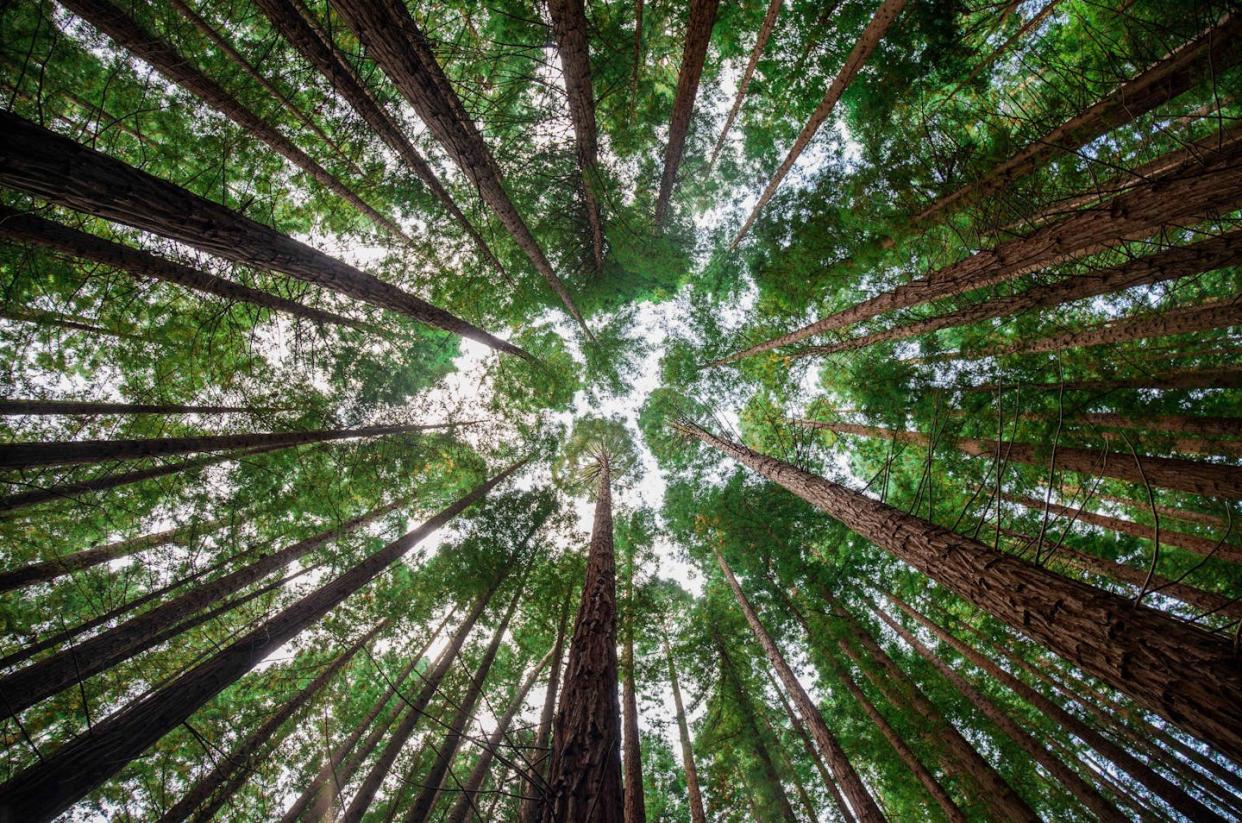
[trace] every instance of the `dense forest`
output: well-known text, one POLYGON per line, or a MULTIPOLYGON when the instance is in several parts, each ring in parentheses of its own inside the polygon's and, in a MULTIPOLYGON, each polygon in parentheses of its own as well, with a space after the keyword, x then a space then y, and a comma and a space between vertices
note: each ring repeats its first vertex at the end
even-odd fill
POLYGON ((1222 821, 1242 819, 1242 100, 1242 7, 1219 0, 5 0, 0 16, 0 820, 628 823, 731 821, 1222 821))

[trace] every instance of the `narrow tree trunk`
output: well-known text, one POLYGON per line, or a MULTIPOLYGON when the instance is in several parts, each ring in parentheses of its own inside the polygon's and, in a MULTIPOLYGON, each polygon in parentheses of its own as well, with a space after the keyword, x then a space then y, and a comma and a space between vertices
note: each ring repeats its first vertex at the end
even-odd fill
POLYGON ((1178 415, 1160 415, 1135 419, 1112 413, 1085 413, 1074 418, 1083 422, 1106 427, 1150 430, 1159 432, 1182 433, 1242 439, 1242 417, 1213 417, 1178 415))
POLYGON ((655 209, 655 221, 657 228, 664 224, 670 207, 671 196, 677 181, 679 168, 683 157, 698 88, 720 0, 690 0, 690 13, 684 43, 660 186, 655 209))
POLYGON ((842 95, 906 5, 906 0, 882 0, 881 4, 860 35, 841 68, 826 91, 823 98, 795 140, 787 155, 769 181, 752 210, 731 242, 731 248, 736 249, 780 186, 798 159, 832 112, 842 95))
POLYGON ((921 624, 996 681, 1004 685, 1032 706, 1124 771, 1145 788, 1161 797, 1174 808, 1192 820, 1223 821, 1218 815, 1188 794, 1183 789, 1152 770, 1128 751, 1109 740, 1076 716, 1068 712, 913 608, 892 593, 886 592, 885 596, 900 610, 921 624))
POLYGON ((1125 599, 998 552, 988 546, 792 466, 717 437, 692 424, 680 422, 677 428, 730 456, 792 492, 1007 625, 1021 631, 1154 712, 1237 760, 1242 758, 1242 670, 1228 641, 1149 608, 1135 606, 1125 599))
POLYGON ((195 68, 189 60, 171 45, 145 29, 138 21, 107 0, 63 0, 62 5, 104 33, 119 45, 150 65, 170 81, 189 91, 232 121, 250 136, 260 141, 313 178, 322 186, 348 202, 377 226, 408 244, 413 242, 400 226, 376 210, 295 145, 276 128, 252 112, 216 82, 195 68))
POLYGON ((803 722, 786 698, 779 683, 769 671, 768 676, 775 693, 783 708, 791 725, 803 746, 804 751, 817 770, 833 801, 835 807, 845 823, 854 823, 854 819, 845 800, 841 795, 822 758, 816 749, 813 741, 803 722))
POLYGON ((159 819, 159 823, 179 823, 194 814, 197 821, 209 821, 220 808, 244 783, 259 764, 258 758, 260 750, 275 742, 281 727, 329 683, 336 674, 368 643, 391 623, 391 619, 384 619, 338 655, 320 674, 283 704, 208 772, 159 819))
POLYGON ((192 541, 195 537, 212 533, 220 527, 232 521, 228 516, 209 520, 194 522, 163 531, 98 546, 49 560, 29 564, 0 573, 0 593, 52 580, 58 577, 138 553, 148 549, 180 541, 192 541))
POLYGON ((643 56, 643 22, 644 0, 635 0, 635 27, 632 54, 632 60, 630 90, 630 101, 629 118, 632 123, 637 104, 638 85, 643 56))
POLYGON ((404 5, 396 0, 333 0, 332 6, 367 47, 368 55, 380 65, 447 153, 476 188, 484 201, 496 214, 509 233, 588 337, 590 333, 567 290, 505 190, 501 173, 482 136, 438 63, 430 44, 404 5))
POLYGON ((429 520, 267 620, 216 654, 145 698, 126 706, 0 786, 0 815, 16 820, 47 820, 64 811, 118 771, 284 643, 308 627, 403 556, 420 541, 480 499, 525 463, 511 466, 475 488, 429 520))
POLYGON ((551 665, 538 727, 532 748, 535 753, 536 761, 528 764, 529 779, 525 782, 525 795, 521 804, 519 816, 520 823, 537 823, 541 820, 548 769, 551 759, 550 742, 561 674, 563 653, 569 613, 570 598, 567 592, 561 599, 561 609, 551 665))
MULTIPOLYGON (((377 332, 375 325, 330 312, 306 306, 298 302, 267 293, 116 242, 110 241, 28 213, 23 213, 0 206, 0 237, 8 241, 35 244, 63 254, 109 266, 136 276, 145 276, 231 301, 252 304, 319 323, 326 323, 377 332)), ((246 411, 224 406, 228 411, 246 411)), ((184 407, 191 412, 195 407, 184 407)))
POLYGON ((51 416, 60 415, 83 416, 137 414, 196 414, 219 415, 235 413, 250 414, 269 413, 286 409, 215 405, 150 404, 32 399, 0 399, 0 416, 51 416))
MULTIPOLYGON (((1098 499, 1116 503, 1135 511, 1151 512, 1153 510, 1163 518, 1168 518, 1219 529, 1229 529, 1225 519, 1211 514, 1157 504, 1153 507, 1148 502, 1120 496, 1107 494, 1096 489, 1094 496, 1098 499)), ((1063 495, 1072 496, 1088 493, 1081 487, 1066 485, 1061 488, 1063 495)))
POLYGON ((459 749, 467 727, 471 722, 489 672, 498 652, 505 633, 525 589, 526 577, 523 573, 516 587, 508 608, 497 627, 468 684, 465 694, 460 698, 455 714, 448 722, 446 735, 437 750, 437 757, 427 774, 423 776, 423 786, 404 818, 407 823, 427 823, 441 791, 446 789, 445 778, 459 749))
POLYGON ((276 271, 382 307, 502 351, 530 359, 526 352, 392 285, 227 208, 6 112, 0 112, 0 184, 54 203, 171 239, 234 263, 276 271))
POLYGON ((836 737, 828 728, 818 708, 799 682, 779 649, 755 613, 718 546, 715 546, 715 555, 721 570, 751 630, 810 730, 837 783, 848 800, 852 814, 861 821, 884 821, 885 817, 851 763, 836 737))
POLYGON ((759 60, 774 29, 782 4, 782 0, 770 0, 753 48, 739 84, 731 107, 719 136, 712 150, 708 164, 709 170, 714 167, 728 135, 739 113, 759 60))
POLYGON ((48 326, 124 340, 145 340, 142 335, 130 332, 112 329, 97 325, 80 317, 27 306, 0 305, 0 319, 28 323, 43 327, 48 326))
POLYGON ((582 181, 584 201, 591 234, 592 249, 597 271, 603 267, 603 233, 596 188, 598 184, 596 119, 587 34, 587 24, 583 0, 551 0, 548 5, 552 21, 567 94, 569 110, 574 129, 577 159, 582 181))
POLYGON ((646 815, 644 794, 634 666, 635 666, 633 633, 634 611, 633 588, 633 555, 631 554, 627 568, 627 616, 620 669, 622 674, 623 769, 624 783, 624 823, 646 823, 646 815))
POLYGON ((1124 389, 1149 389, 1165 391, 1242 388, 1242 367, 1231 366, 1200 368, 1182 368, 1166 371, 1149 371, 1143 374, 1124 377, 1072 380, 1047 383, 983 383, 962 387, 962 391, 974 393, 992 393, 1020 386, 1025 391, 1088 391, 1102 394, 1124 389))
POLYGON ((685 771, 691 819, 692 823, 706 823, 707 819, 693 753, 693 749, 679 682, 673 657, 666 641, 664 648, 670 679, 679 734, 683 767, 685 771))
POLYGON ((375 508, 338 526, 261 557, 231 573, 202 584, 135 617, 60 652, 0 678, 0 692, 5 698, 0 704, 0 720, 14 716, 50 696, 91 676, 121 663, 148 647, 156 636, 165 636, 179 622, 221 602, 249 585, 290 564, 321 546, 338 539, 406 504, 409 499, 401 499, 375 508))

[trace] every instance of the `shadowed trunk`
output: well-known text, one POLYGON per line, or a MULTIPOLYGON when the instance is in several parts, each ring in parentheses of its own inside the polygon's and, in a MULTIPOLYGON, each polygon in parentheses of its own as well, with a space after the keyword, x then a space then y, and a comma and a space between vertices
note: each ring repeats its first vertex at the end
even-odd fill
POLYGON ((60 328, 120 339, 150 342, 149 338, 137 333, 112 329, 97 325, 86 318, 28 306, 0 305, 0 319, 28 323, 36 326, 60 328))
POLYGON ((284 643, 315 622, 356 591, 362 588, 426 537, 482 498, 496 485, 525 464, 519 462, 481 484, 412 531, 393 542, 272 617, 216 654, 145 698, 120 709, 33 766, 23 770, 0 787, 0 815, 16 820, 47 820, 59 814, 116 773, 284 643))
POLYGON ((1242 438, 1242 417, 1216 417, 1177 415, 1156 415, 1135 419, 1112 413, 1085 413, 1073 419, 1105 427, 1136 429, 1148 429, 1159 432, 1183 433, 1234 438, 1242 438))
POLYGON ((236 413, 251 415, 289 410, 287 409, 216 405, 152 404, 31 399, 0 399, 0 416, 54 416, 58 415, 81 416, 138 414, 201 414, 218 415, 236 413))
POLYGON ((622 674, 623 769, 624 783, 624 823, 646 823, 646 814, 643 781, 638 711, 636 696, 634 646, 633 554, 631 554, 627 567, 627 616, 620 669, 622 674))
POLYGON ((848 811, 848 805, 840 793, 823 760, 816 749, 813 741, 803 722, 786 698, 779 683, 769 671, 768 677, 775 694, 785 713, 809 760, 813 763, 835 806, 845 823, 854 823, 854 818, 848 811))
POLYGON ((531 778, 525 781, 524 795, 519 814, 520 823, 537 823, 542 817, 546 779, 551 758, 550 741, 558 694, 571 597, 567 591, 561 599, 561 609, 551 664, 539 723, 532 747, 536 760, 527 766, 531 778))
POLYGON ((792 466, 717 437, 692 424, 680 422, 677 429, 730 456, 793 493, 1007 625, 1017 629, 1134 700, 1235 759, 1242 759, 1242 670, 1229 641, 1122 598, 998 552, 988 546, 792 466))
POLYGON ((759 60, 774 29, 782 4, 782 0, 770 0, 746 67, 740 80, 733 102, 719 136, 712 150, 708 164, 709 169, 714 168, 720 152, 741 108, 750 83, 754 75, 759 60))
POLYGON ((691 819, 692 823, 706 823, 707 819, 693 753, 693 749, 679 682, 673 656, 666 642, 664 648, 674 702, 676 720, 678 727, 683 767, 685 771, 691 819))
POLYGON ((1242 367, 1225 366, 1219 367, 1195 368, 1148 372, 1144 374, 1126 377, 1073 380, 1049 383, 983 383, 962 387, 962 391, 975 393, 982 392, 989 393, 1019 387, 1026 391, 1088 391, 1102 394, 1118 390, 1133 389, 1149 389, 1165 391, 1242 388, 1242 367))

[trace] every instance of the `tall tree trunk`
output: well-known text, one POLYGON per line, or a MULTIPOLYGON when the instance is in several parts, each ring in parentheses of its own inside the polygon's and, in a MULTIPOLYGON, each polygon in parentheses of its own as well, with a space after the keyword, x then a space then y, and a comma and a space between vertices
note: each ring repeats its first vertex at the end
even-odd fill
POLYGON ((441 791, 448 787, 444 784, 451 765, 459 749, 467 727, 471 722, 486 680, 513 615, 517 608, 525 588, 526 575, 522 573, 509 605, 494 633, 468 684, 465 694, 460 698, 455 714, 448 722, 446 735, 437 750, 437 757, 430 769, 422 778, 423 786, 404 818, 407 823, 427 823, 441 791))
POLYGON ((1202 78, 1214 76, 1242 59, 1242 17, 1235 13, 1228 13, 1220 21, 1131 79, 1123 83, 1107 96, 990 170, 979 180, 942 197, 912 219, 914 224, 924 224, 950 210, 960 208, 996 192, 1031 173, 1051 160, 1077 150, 1107 132, 1136 118, 1186 91, 1202 78))
POLYGON ((737 88, 734 100, 718 138, 712 150, 708 164, 709 170, 714 167, 728 135, 739 113, 759 60, 774 29, 782 4, 782 0, 770 0, 747 64, 737 88))
POLYGON ((136 276, 146 276, 230 301, 246 303, 320 323, 326 323, 375 332, 380 331, 372 324, 315 308, 225 279, 117 242, 110 241, 28 213, 22 213, 0 205, 0 237, 8 241, 35 244, 63 254, 109 266, 136 276))
POLYGON ((675 427, 730 456, 842 522, 848 528, 907 563, 1002 622, 1022 632, 1134 700, 1235 759, 1242 759, 1242 669, 1227 640, 1125 599, 998 552, 988 546, 792 466, 713 435, 695 425, 680 421, 675 427))
POLYGON ((864 300, 793 331, 772 338, 718 360, 716 364, 730 362, 843 328, 886 313, 1014 280, 1027 273, 1112 248, 1126 241, 1146 238, 1164 228, 1177 227, 1235 209, 1242 200, 1242 141, 1235 141, 1205 156, 1198 156, 1151 179, 1108 202, 1075 213, 1058 222, 1037 229, 1024 236, 1010 240, 864 300))
POLYGON ((629 119, 632 122, 636 110, 639 79, 643 56, 643 22, 644 0, 635 0, 635 27, 632 52, 632 59, 630 90, 629 119))
POLYGON ((501 748, 514 718, 520 709, 539 674, 553 658, 556 650, 555 645, 541 661, 534 666, 516 690, 498 721, 495 728, 482 748, 479 759, 467 780, 460 788, 460 796, 450 811, 446 819, 447 823, 465 823, 472 809, 477 813, 475 802, 487 776, 497 751, 501 748))
POLYGON ((219 415, 235 413, 249 414, 270 413, 289 409, 218 405, 196 405, 153 403, 137 403, 90 401, 77 401, 46 399, 19 399, 12 398, 0 400, 0 416, 54 416, 59 415, 82 416, 140 414, 194 414, 219 415))
POLYGON ((547 791, 543 813, 544 823, 573 820, 585 823, 619 823, 623 818, 620 745, 621 729, 618 702, 618 677, 614 540, 610 480, 610 466, 606 454, 600 460, 594 518, 584 585, 568 655, 567 668, 555 726, 547 791))
POLYGON ((26 468, 74 464, 96 464, 108 462, 237 449, 276 448, 354 438, 368 438, 450 427, 456 424, 404 424, 371 426, 352 429, 196 436, 126 440, 93 440, 58 442, 19 442, 0 445, 0 468, 26 468))
MULTIPOLYGON (((1219 529, 1227 529, 1228 525, 1224 518, 1202 512, 1176 508, 1159 504, 1152 506, 1147 502, 1121 496, 1104 493, 1097 489, 1094 495, 1097 499, 1116 503, 1135 511, 1149 513, 1154 511, 1163 518, 1168 518, 1219 529)), ((1088 493, 1083 488, 1065 484, 1061 489, 1063 495, 1074 496, 1088 493)))
POLYGON ((0 305, 0 319, 28 323, 42 327, 48 326, 126 340, 149 340, 141 334, 103 327, 89 321, 85 318, 27 306, 0 305))
POLYGON ((373 304, 505 352, 531 359, 528 353, 403 290, 225 207, 4 111, 0 112, 0 184, 69 208, 165 237, 234 263, 279 272, 373 304))
POLYGON ((62 5, 104 33, 119 45, 150 65, 170 81, 184 88, 228 118, 250 136, 260 141, 317 181, 322 186, 349 203, 377 226, 409 245, 413 242, 400 226, 379 212, 327 171, 273 126, 255 114, 211 78, 194 67, 191 61, 108 0, 60 0, 62 5))
POLYGON ((674 702, 676 720, 678 727, 683 767, 685 771, 691 819, 692 823, 706 823, 707 820, 693 752, 692 744, 679 682, 673 656, 666 641, 664 647, 674 702))
POLYGON ((663 226, 668 214, 672 192, 677 182, 679 168, 683 157, 698 88, 720 0, 690 0, 690 12, 684 43, 661 179, 654 215, 657 228, 663 226))
POLYGON ((179 823, 194 814, 196 821, 209 821, 220 808, 244 783, 259 764, 259 752, 276 740, 281 727, 329 683, 332 679, 361 649, 390 624, 391 620, 386 618, 345 649, 319 674, 269 716, 267 720, 251 733, 208 772, 159 819, 159 823, 179 823))
POLYGON ((815 747, 814 743, 801 718, 797 714, 785 696, 779 683, 769 671, 768 676, 777 697, 809 760, 813 763, 835 806, 845 823, 854 823, 854 818, 848 811, 848 805, 840 793, 831 775, 815 747))
POLYGON ((572 298, 505 190, 501 172, 477 127, 464 107, 436 59, 430 44, 404 5, 396 0, 333 0, 332 5, 367 48, 368 55, 379 64, 444 149, 479 192, 483 200, 496 214, 509 233, 588 337, 590 333, 572 298))
POLYGON ((0 678, 0 719, 11 717, 74 684, 125 661, 146 648, 155 637, 164 635, 181 621, 219 603, 253 583, 290 564, 314 550, 346 535, 408 503, 407 497, 373 509, 338 526, 261 557, 233 572, 199 585, 187 592, 71 647, 0 678))
POLYGON ((889 601, 999 683, 1003 684, 1015 694, 1124 771, 1145 788, 1161 797, 1174 808, 1192 820, 1223 821, 1218 815, 1188 794, 1181 788, 1149 768, 1128 751, 1105 737, 1076 716, 1065 710, 919 612, 892 593, 884 593, 889 601))
POLYGON ((548 6, 552 21, 567 94, 569 110, 574 129, 577 159, 582 181, 584 201, 591 234, 592 249, 597 272, 603 267, 603 234, 597 194, 598 179, 597 156, 597 131, 587 32, 587 23, 583 0, 550 0, 548 6))
POLYGON ((624 783, 624 823, 646 823, 646 815, 641 756, 641 742, 638 721, 635 676, 634 633, 633 554, 631 553, 627 567, 627 611, 620 668, 622 676, 623 769, 624 783))
POLYGON ((1182 433, 1242 439, 1242 417, 1222 417, 1178 415, 1160 415, 1146 416, 1136 419, 1113 413, 1096 412, 1079 414, 1075 419, 1083 422, 1105 427, 1148 430, 1159 432, 1182 433))
POLYGON ((822 346, 809 346, 792 353, 791 358, 824 355, 864 348, 878 343, 900 340, 994 318, 1009 317, 1092 297, 1113 293, 1138 286, 1171 281, 1242 262, 1242 230, 1235 229, 1220 236, 1185 246, 1175 247, 1110 268, 1066 277, 1048 284, 1036 285, 1010 296, 992 296, 946 313, 822 346))
POLYGON ((562 668, 562 661, 571 599, 567 591, 561 599, 561 609, 551 664, 539 723, 532 748, 535 754, 536 762, 528 764, 529 779, 525 782, 525 795, 522 801, 519 814, 520 823, 538 823, 542 818, 546 780, 551 759, 550 742, 562 668))
POLYGON ((1024 391, 1086 391, 1105 393, 1127 389, 1150 389, 1164 391, 1242 388, 1242 367, 1234 366, 1196 368, 1179 368, 1166 371, 1147 371, 1143 374, 1119 377, 1082 379, 1047 383, 993 383, 985 382, 963 387, 962 391, 974 393, 991 393, 1020 386, 1024 391))
POLYGON ((209 520, 198 521, 166 530, 90 548, 45 561, 32 563, 0 573, 0 593, 52 580, 58 577, 174 542, 192 541, 198 536, 212 533, 223 525, 232 522, 232 517, 222 517, 209 520))
POLYGON ((756 204, 731 242, 731 248, 735 249, 745 237, 763 210, 779 188, 793 166, 832 112, 842 95, 906 5, 906 0, 882 0, 881 4, 860 35, 841 68, 826 91, 823 98, 801 131, 784 159, 765 187, 756 204))
POLYGON ((719 546, 715 546, 715 555, 720 568, 751 630, 810 730, 820 751, 849 803, 851 813, 859 820, 875 822, 886 820, 884 816, 835 736, 828 728, 818 708, 802 686, 748 601, 731 569, 725 560, 719 546))
POLYGON ((1076 798, 1100 820, 1115 823, 1124 823, 1128 818, 1120 812, 1073 768, 1056 756, 1031 735, 1026 732, 1001 708, 977 689, 958 672, 938 657, 922 642, 884 611, 873 605, 871 611, 939 672, 985 717, 999 728, 1036 762, 1043 766, 1056 781, 1076 798))
MULTIPOLYGON (((1137 458, 1132 454, 1093 448, 1058 446, 1055 451, 1054 470, 1069 470, 1091 476, 1113 478, 1132 483, 1176 490, 1211 497, 1242 498, 1242 475, 1235 467, 1224 464, 1142 455, 1137 458)), ((1035 444, 1008 441, 998 446, 997 440, 969 438, 944 438, 945 442, 964 453, 975 456, 993 456, 1002 448, 1007 460, 1034 466, 1047 466, 1049 460, 1035 444)), ((885 439, 925 446, 932 442, 927 434, 915 431, 897 431, 878 427, 844 423, 828 423, 806 420, 793 420, 795 424, 844 434, 885 439)))
POLYGON ((48 820, 64 811, 144 752, 151 745, 191 716, 197 709, 264 659, 267 655, 325 615, 354 592, 362 588, 421 541, 471 505, 483 499, 492 488, 522 466, 524 462, 513 465, 478 486, 427 521, 269 619, 216 654, 147 697, 122 708, 35 765, 23 770, 0 787, 0 817, 36 821, 48 820))
POLYGON ((272 24, 331 84, 335 90, 415 175, 474 243, 484 257, 507 279, 508 274, 482 236, 456 204, 432 168, 417 150, 394 119, 378 104, 333 42, 326 40, 304 17, 296 0, 256 0, 257 4, 272 24))

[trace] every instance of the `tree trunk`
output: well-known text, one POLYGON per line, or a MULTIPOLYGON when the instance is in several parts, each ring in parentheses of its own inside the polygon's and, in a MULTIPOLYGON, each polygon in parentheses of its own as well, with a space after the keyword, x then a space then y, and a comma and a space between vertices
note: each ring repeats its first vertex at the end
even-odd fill
POLYGON ((685 771, 691 820, 692 823, 706 823, 707 819, 693 753, 693 749, 674 660, 666 641, 664 650, 668 668, 679 734, 683 767, 685 771))
POLYGON ((749 215, 731 242, 731 248, 736 249, 780 186, 787 175, 833 110, 842 95, 906 5, 906 0, 884 0, 864 29, 817 107, 795 140, 787 155, 769 181, 749 215))
POLYGON ((51 416, 60 415, 83 416, 135 414, 199 414, 218 415, 235 413, 250 414, 269 413, 288 409, 262 408, 241 406, 119 403, 91 401, 77 401, 34 399, 0 399, 0 416, 51 416))
MULTIPOLYGON (((1153 507, 1148 502, 1115 495, 1106 494, 1096 489, 1094 496, 1098 499, 1116 503, 1135 511, 1156 512, 1162 517, 1194 523, 1213 528, 1227 529, 1228 525, 1223 518, 1201 512, 1175 508, 1158 504, 1153 507)), ((1083 488, 1066 484, 1061 490, 1064 495, 1078 495, 1087 493, 1083 488)), ((1155 424, 1152 428, 1159 428, 1155 424)))
POLYGON ((715 436, 684 421, 676 428, 727 454, 800 497, 1000 621, 1024 633, 1157 714, 1235 759, 1242 759, 1242 669, 1227 640, 1153 610, 999 552, 983 544, 790 465, 715 436))
POLYGON ((884 611, 872 605, 873 612, 938 671, 985 717, 999 728, 1036 762, 1043 766, 1056 781, 1076 798, 1100 820, 1115 823, 1124 823, 1128 818, 1120 812, 1073 768, 1057 757, 1032 736, 1023 730, 1005 711, 984 695, 955 670, 937 656, 922 642, 884 611))
POLYGON ((370 303, 473 340, 497 350, 531 359, 528 353, 411 294, 230 209, 6 112, 0 112, 0 184, 69 208, 165 237, 234 263, 279 272, 370 303))
POLYGON ((988 171, 981 179, 941 198, 913 218, 913 224, 924 224, 948 210, 958 209, 1000 190, 1057 157, 1076 152, 1083 146, 1107 132, 1136 118, 1186 91, 1202 78, 1214 76, 1242 59, 1242 19, 1235 13, 1231 13, 1136 76, 1120 85, 1110 94, 1065 123, 1031 143, 1024 149, 988 171))
POLYGON ((396 0, 333 0, 332 6, 366 46, 369 57, 377 62, 424 122, 440 144, 479 192, 483 200, 496 214, 509 233, 588 337, 590 333, 568 292, 505 190, 500 170, 477 127, 461 102, 439 64, 429 43, 404 5, 396 0))
POLYGON ((303 16, 296 3, 291 0, 255 0, 272 25, 310 63, 330 82, 334 89, 416 176, 471 239, 486 260, 494 266, 507 280, 508 274, 482 236, 457 205, 432 168, 417 150, 394 119, 377 103, 332 41, 325 40, 303 16))
POLYGON ((48 326, 124 340, 148 340, 141 335, 131 332, 112 329, 97 325, 80 317, 27 306, 0 305, 0 319, 28 323, 42 327, 48 326))
POLYGON ((251 733, 208 772, 159 819, 159 823, 179 823, 194 814, 196 821, 209 821, 226 801, 240 788, 259 764, 259 752, 271 742, 275 742, 281 727, 329 683, 336 674, 368 643, 392 622, 386 618, 339 654, 320 674, 283 704, 258 728, 251 733))
POLYGON ((527 765, 530 779, 525 782, 525 794, 521 804, 519 817, 520 823, 537 823, 541 820, 548 767, 551 757, 549 745, 559 689, 565 640, 569 613, 570 598, 567 593, 561 599, 561 610, 540 720, 532 748, 538 760, 527 765))
POLYGON ((6 697, 0 704, 0 719, 7 719, 74 684, 125 661, 148 647, 157 636, 169 637, 168 632, 181 621, 217 604, 251 584, 288 565, 323 545, 338 539, 408 503, 407 498, 375 508, 336 527, 261 557, 237 570, 197 586, 185 593, 71 647, 0 678, 0 693, 6 697))
POLYGON ((815 747, 814 743, 804 724, 784 695, 780 685, 769 671, 768 676, 775 693, 783 708, 791 725, 803 746, 804 751, 817 770, 835 806, 845 823, 854 823, 854 819, 845 800, 841 795, 827 768, 815 747))
POLYGON ((1113 413, 1084 413, 1074 419, 1105 427, 1150 430, 1158 432, 1183 433, 1242 439, 1242 417, 1210 417, 1178 415, 1161 415, 1147 417, 1137 420, 1113 413))
POLYGON ((318 182, 322 186, 348 202, 377 226, 408 244, 414 243, 400 226, 376 210, 295 145, 276 128, 252 112, 211 78, 194 68, 191 61, 108 0, 64 0, 64 6, 102 32, 119 45, 150 65, 170 81, 189 91, 232 121, 248 135, 260 141, 318 182))
POLYGON ((631 123, 636 109, 639 79, 643 56, 643 22, 644 0, 635 0, 635 28, 632 52, 632 63, 630 89, 630 99, 629 118, 631 123))
POLYGON ((1160 796, 1174 808, 1192 820, 1223 821, 1218 815, 1188 794, 1183 789, 1152 770, 1128 751, 1109 740, 1076 716, 1068 712, 916 610, 893 594, 886 592, 885 596, 904 613, 921 624, 996 681, 1006 686, 1015 694, 1124 771, 1148 790, 1160 796))
POLYGON ((344 573, 289 606, 208 659, 145 698, 120 709, 39 762, 16 775, 0 787, 0 817, 6 815, 15 820, 49 820, 65 810, 117 772, 284 643, 315 622, 402 557, 419 542, 483 497, 496 485, 525 464, 519 462, 481 484, 412 531, 385 546, 344 573))
POLYGON ((631 554, 627 568, 627 615, 621 664, 622 684, 623 761, 624 823, 646 823, 646 816, 641 757, 641 746, 636 695, 633 631, 634 613, 633 586, 633 555, 631 554))
POLYGON ((988 298, 940 315, 822 346, 810 346, 791 353, 790 358, 824 355, 864 348, 879 343, 900 340, 994 318, 1010 317, 1135 287, 1174 280, 1242 262, 1242 230, 1233 230, 1220 236, 1185 246, 1171 248, 1112 268, 1069 276, 1048 284, 1036 285, 1014 295, 988 298))
POLYGON ((592 532, 585 579, 569 652, 565 679, 556 721, 543 818, 544 823, 573 820, 585 823, 619 823, 623 818, 620 746, 621 724, 619 715, 615 574, 609 462, 605 454, 601 459, 592 532))
POLYGON ((459 749, 467 727, 471 722, 488 674, 498 652, 505 633, 525 589, 526 577, 524 573, 519 580, 507 610, 496 629, 470 680, 466 691, 459 701, 454 715, 448 722, 446 735, 437 750, 437 757, 427 774, 422 779, 423 786, 404 818, 407 823, 427 823, 441 791, 447 788, 444 784, 446 776, 459 749))
POLYGON ((660 186, 654 215, 657 228, 663 226, 668 214, 672 192, 676 184, 680 165, 683 157, 698 88, 720 0, 690 0, 690 13, 684 43, 660 186))
POLYGON ((1242 141, 1235 141, 1206 156, 1198 156, 1151 179, 1108 202, 1072 214, 1065 219, 971 256, 864 300, 793 331, 772 338, 714 362, 725 363, 785 346, 815 336, 847 327, 879 315, 1009 281, 1047 267, 1112 248, 1127 241, 1143 239, 1166 228, 1177 227, 1235 209, 1242 200, 1242 141))
POLYGON ((1225 366, 1202 368, 1182 368, 1166 371, 1147 372, 1140 375, 1122 377, 1074 380, 1040 384, 1028 383, 980 383, 962 388, 962 391, 991 393, 1020 386, 1025 391, 1087 391, 1103 393, 1127 389, 1149 389, 1165 391, 1242 388, 1242 367, 1225 366))
POLYGON ((885 818, 833 733, 828 728, 818 708, 799 682, 779 649, 755 613, 717 545, 715 553, 718 564, 751 630, 807 725, 823 757, 849 803, 851 812, 858 820, 877 822, 885 818))
POLYGON ((93 440, 58 442, 19 442, 0 445, 0 468, 25 468, 74 464, 94 464, 236 449, 277 448, 354 438, 376 437, 451 427, 456 424, 407 425, 370 426, 355 429, 216 435, 125 440, 93 440))
POLYGON ((709 170, 714 167, 728 135, 739 113, 749 86, 757 67, 758 62, 774 29, 782 4, 782 0, 770 0, 755 43, 737 89, 733 103, 727 116, 724 125, 711 153, 708 165, 709 170))
MULTIPOLYGON (((0 206, 0 238, 13 242, 35 244, 63 254, 109 266, 136 276, 141 275, 235 302, 248 303, 313 321, 355 328, 374 333, 379 331, 373 324, 307 306, 296 301, 276 296, 116 242, 110 241, 28 213, 23 213, 0 206)), ((224 406, 229 411, 246 411, 224 406)), ((189 412, 195 407, 184 407, 189 412)))
POLYGON ((466 782, 460 789, 460 795, 447 817, 447 823, 465 823, 472 809, 478 814, 475 801, 485 781, 496 753, 501 747, 515 716, 520 709, 539 674, 553 658, 556 651, 555 645, 528 674, 517 689, 481 751, 479 759, 466 782))
POLYGON ((574 129, 577 159, 582 181, 584 201, 591 234, 592 249, 597 273, 603 266, 603 234, 596 189, 598 182, 597 153, 597 133, 586 21, 583 0, 550 0, 548 6, 552 21, 567 94, 569 110, 574 129))
POLYGON ((178 541, 192 541, 195 537, 212 533, 220 527, 233 520, 229 516, 210 520, 194 522, 163 531, 98 546, 45 561, 32 563, 0 573, 0 592, 21 588, 37 583, 48 582, 58 577, 138 553, 146 550, 178 541))
MULTIPOLYGON (((1234 466, 1181 459, 1140 455, 1136 464, 1135 455, 1092 448, 1058 446, 1055 451, 1054 470, 1066 470, 1096 477, 1108 477, 1132 483, 1176 490, 1209 497, 1242 498, 1242 475, 1234 466)), ((1002 447, 1008 461, 1045 467, 1049 461, 1034 444, 1008 441, 999 446, 993 439, 957 438, 946 441, 963 453, 975 456, 993 456, 1002 447)), ((793 420, 795 424, 846 434, 883 439, 927 446, 931 440, 925 433, 914 431, 895 431, 879 427, 842 423, 827 423, 805 420, 793 420)))

